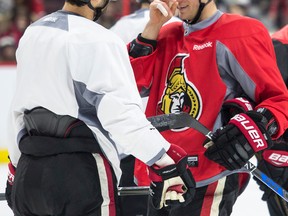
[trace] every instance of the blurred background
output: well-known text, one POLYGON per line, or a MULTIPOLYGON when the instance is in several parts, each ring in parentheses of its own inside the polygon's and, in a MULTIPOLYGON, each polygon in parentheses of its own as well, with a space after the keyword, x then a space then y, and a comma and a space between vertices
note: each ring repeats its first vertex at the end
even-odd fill
MULTIPOLYGON (((26 27, 32 22, 51 12, 52 12, 61 8, 65 0, 0 0, 0 62, 10 63, 15 61, 15 50, 17 47, 18 42, 26 27)), ((271 33, 279 29, 288 23, 288 0, 217 0, 217 4, 221 10, 245 15, 259 19, 268 28, 271 33)), ((131 13, 140 8, 140 6, 137 0, 112 0, 108 6, 105 12, 98 22, 106 28, 110 28, 117 20, 123 16, 131 13)))

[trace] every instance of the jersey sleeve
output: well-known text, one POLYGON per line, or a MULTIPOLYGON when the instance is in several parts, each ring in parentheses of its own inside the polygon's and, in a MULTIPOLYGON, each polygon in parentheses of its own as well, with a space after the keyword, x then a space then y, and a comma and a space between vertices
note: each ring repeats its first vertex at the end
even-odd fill
POLYGON ((257 103, 256 109, 261 107, 266 108, 272 112, 278 124, 279 128, 278 132, 275 136, 275 138, 281 135, 286 129, 288 125, 287 123, 288 117, 288 96, 286 87, 277 66, 275 54, 272 42, 268 32, 263 25, 255 24, 255 28, 259 30, 254 34, 240 38, 234 39, 232 43, 229 43, 228 48, 232 53, 236 60, 235 62, 230 60, 230 68, 232 68, 232 74, 240 84, 246 94, 257 103))
MULTIPOLYGON (((157 49, 150 54, 150 55, 134 58, 130 56, 130 60, 134 73, 135 78, 137 85, 138 90, 140 93, 140 95, 144 95, 148 88, 149 89, 153 79, 155 60, 157 56, 157 49)), ((128 51, 130 48, 131 44, 132 43, 128 44, 128 51)))
POLYGON ((80 94, 80 99, 85 99, 89 104, 89 106, 95 107, 95 113, 99 121, 98 128, 94 125, 88 122, 89 126, 94 132, 99 134, 98 140, 102 138, 101 143, 108 143, 105 139, 109 139, 109 145, 114 145, 120 155, 124 154, 127 155, 131 154, 145 163, 151 166, 168 149, 170 145, 150 123, 146 118, 142 110, 142 102, 138 91, 136 85, 128 54, 124 43, 118 39, 119 43, 112 42, 116 38, 110 38, 110 42, 105 43, 101 42, 94 44, 87 44, 80 47, 76 44, 69 48, 70 60, 73 64, 71 67, 72 72, 71 74, 74 81, 78 85, 80 94), (86 59, 84 64, 79 60, 79 55, 86 59), (103 134, 107 134, 104 139, 103 134))

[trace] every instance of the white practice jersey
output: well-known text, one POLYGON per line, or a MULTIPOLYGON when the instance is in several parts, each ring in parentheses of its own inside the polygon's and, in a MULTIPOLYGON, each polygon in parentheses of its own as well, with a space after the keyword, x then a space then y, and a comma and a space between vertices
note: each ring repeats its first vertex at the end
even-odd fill
POLYGON ((23 119, 23 112, 39 106, 46 108, 59 115, 68 115, 80 119, 92 130, 104 153, 111 164, 119 181, 121 173, 119 166, 120 159, 130 154, 151 166, 171 146, 150 123, 141 110, 142 106, 141 99, 138 93, 133 73, 125 44, 115 34, 96 23, 80 16, 63 11, 57 11, 35 22, 28 27, 20 41, 16 55, 17 59, 17 87, 11 109, 10 133, 9 156, 16 167, 20 154, 18 147, 20 138, 25 134, 23 119))
MULTIPOLYGON (((129 15, 120 18, 110 29, 110 30, 114 32, 127 44, 137 37, 140 32, 141 34, 149 20, 149 13, 150 13, 149 9, 140 9, 129 15)), ((176 21, 181 22, 181 20, 177 17, 172 17, 166 24, 171 22, 175 22, 176 21)))

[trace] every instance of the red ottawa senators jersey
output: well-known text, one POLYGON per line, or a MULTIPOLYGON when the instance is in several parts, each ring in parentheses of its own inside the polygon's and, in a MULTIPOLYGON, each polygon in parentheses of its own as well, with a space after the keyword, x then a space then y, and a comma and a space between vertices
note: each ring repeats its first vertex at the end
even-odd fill
POLYGON ((272 36, 272 38, 280 41, 284 44, 288 44, 288 25, 285 26, 278 31, 272 34, 271 38, 272 36))
MULTIPOLYGON (((274 115, 279 125, 279 129, 275 138, 282 134, 287 127, 288 111, 288 97, 285 85, 283 81, 276 63, 271 37, 261 22, 251 18, 218 12, 211 17, 192 26, 185 23, 173 23, 165 25, 161 30, 157 40, 157 48, 151 55, 130 59, 132 64, 139 91, 143 95, 149 93, 149 98, 146 110, 147 116, 180 112, 186 112, 213 131, 222 126, 220 110, 224 101, 245 94, 257 104, 256 108, 263 107, 269 109, 274 115)), ((191 128, 181 128, 176 130, 163 131, 162 135, 170 142, 178 145, 187 151, 189 156, 188 161, 198 187, 209 184, 231 173, 223 167, 205 157, 203 144, 206 136, 191 128)), ((144 164, 137 160, 135 167, 135 175, 138 185, 148 185, 147 170, 144 164)))

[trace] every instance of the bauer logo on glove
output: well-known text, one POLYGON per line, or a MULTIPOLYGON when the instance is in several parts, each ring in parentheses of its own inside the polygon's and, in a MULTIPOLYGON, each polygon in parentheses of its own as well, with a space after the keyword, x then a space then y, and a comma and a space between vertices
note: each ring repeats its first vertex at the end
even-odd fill
POLYGON ((244 135, 248 141, 255 152, 257 152, 259 151, 267 148, 266 138, 265 140, 264 136, 259 130, 256 124, 252 119, 245 114, 236 114, 230 121, 230 123, 236 125, 244 135))
POLYGON ((288 153, 287 151, 275 150, 267 150, 263 152, 263 159, 269 163, 275 166, 280 167, 288 167, 288 153))

